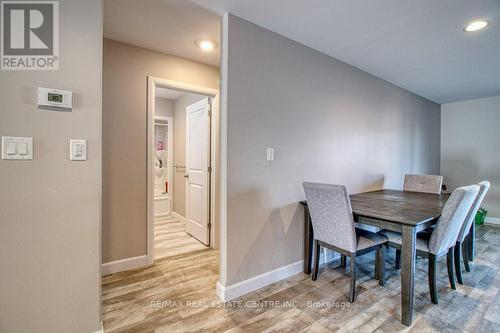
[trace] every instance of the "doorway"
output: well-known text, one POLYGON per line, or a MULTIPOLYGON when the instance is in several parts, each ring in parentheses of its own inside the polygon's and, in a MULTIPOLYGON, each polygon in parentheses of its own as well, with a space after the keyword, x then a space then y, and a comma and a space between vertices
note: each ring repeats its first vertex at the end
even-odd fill
POLYGON ((202 87, 190 86, 180 83, 152 77, 148 77, 148 184, 148 251, 147 255, 149 264, 153 264, 154 260, 207 248, 217 248, 218 225, 215 214, 215 203, 217 196, 217 186, 216 182, 218 145, 216 106, 218 97, 218 91, 202 87))

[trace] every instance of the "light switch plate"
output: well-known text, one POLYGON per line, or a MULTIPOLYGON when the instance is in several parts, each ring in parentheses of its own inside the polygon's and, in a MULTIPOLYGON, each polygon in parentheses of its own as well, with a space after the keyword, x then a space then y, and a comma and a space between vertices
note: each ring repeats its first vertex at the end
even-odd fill
POLYGON ((14 137, 2 136, 2 160, 33 160, 33 137, 14 137))
POLYGON ((266 160, 269 161, 274 161, 274 148, 267 148, 266 151, 266 160))
POLYGON ((70 160, 75 161, 86 161, 87 159, 87 141, 85 140, 77 140, 71 139, 70 142, 70 160))

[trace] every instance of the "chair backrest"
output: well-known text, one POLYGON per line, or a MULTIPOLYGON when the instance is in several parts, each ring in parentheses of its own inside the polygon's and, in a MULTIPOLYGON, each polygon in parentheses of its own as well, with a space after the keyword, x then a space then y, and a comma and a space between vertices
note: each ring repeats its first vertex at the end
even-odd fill
POLYGON ((475 216, 481 205, 485 196, 490 188, 490 183, 487 181, 483 181, 477 184, 481 187, 478 193, 470 211, 465 219, 457 239, 457 242, 463 242, 468 234, 471 226, 475 220, 475 216))
POLYGON ((436 255, 444 254, 450 247, 454 246, 464 220, 470 210, 479 191, 479 185, 470 185, 472 186, 461 187, 454 190, 443 208, 441 215, 432 233, 429 243, 429 252, 436 255))
POLYGON ((405 175, 403 189, 405 191, 419 192, 440 194, 443 180, 443 176, 435 175, 424 175, 408 174, 405 175))
POLYGON ((354 223, 350 201, 345 186, 306 182, 303 185, 311 218, 314 234, 316 239, 352 253, 356 252, 357 244, 354 223))

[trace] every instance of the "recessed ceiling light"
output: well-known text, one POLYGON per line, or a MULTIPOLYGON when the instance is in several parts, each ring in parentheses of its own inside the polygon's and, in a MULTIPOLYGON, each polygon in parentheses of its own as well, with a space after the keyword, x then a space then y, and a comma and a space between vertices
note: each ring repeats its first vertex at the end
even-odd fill
POLYGON ((466 26, 464 30, 467 32, 472 32, 480 30, 484 28, 488 25, 488 22, 486 21, 479 20, 477 21, 472 22, 466 26))
POLYGON ((205 51, 210 51, 216 48, 217 47, 217 43, 215 41, 208 39, 201 39, 196 41, 196 45, 205 51))

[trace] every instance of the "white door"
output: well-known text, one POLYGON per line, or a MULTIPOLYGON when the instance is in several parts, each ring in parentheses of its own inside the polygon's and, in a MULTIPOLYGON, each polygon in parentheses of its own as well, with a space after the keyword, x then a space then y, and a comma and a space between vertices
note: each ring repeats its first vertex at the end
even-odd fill
POLYGON ((206 245, 209 245, 209 174, 208 170, 209 164, 210 131, 209 98, 205 98, 191 105, 186 108, 186 175, 187 179, 186 184, 186 232, 194 237, 206 245))

